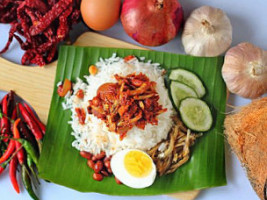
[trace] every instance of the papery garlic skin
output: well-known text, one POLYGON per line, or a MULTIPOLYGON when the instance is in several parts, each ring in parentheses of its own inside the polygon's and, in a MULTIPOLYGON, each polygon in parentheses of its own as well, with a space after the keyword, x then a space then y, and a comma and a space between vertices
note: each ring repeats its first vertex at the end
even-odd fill
POLYGON ((185 24, 184 29, 182 35, 182 42, 186 53, 191 55, 198 56, 204 56, 208 57, 217 56, 223 53, 228 49, 232 42, 232 26, 229 19, 225 13, 221 9, 215 8, 208 6, 203 6, 193 11, 187 20, 185 24))
POLYGON ((242 43, 228 50, 225 56, 224 64, 222 68, 222 75, 225 82, 230 92, 234 93, 240 96, 247 98, 256 98, 262 95, 267 92, 267 51, 262 50, 261 48, 257 47, 250 43, 242 43))

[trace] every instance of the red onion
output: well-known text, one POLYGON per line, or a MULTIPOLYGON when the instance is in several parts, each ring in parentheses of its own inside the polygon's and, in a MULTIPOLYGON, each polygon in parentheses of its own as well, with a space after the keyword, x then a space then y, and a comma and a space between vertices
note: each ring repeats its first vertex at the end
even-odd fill
POLYGON ((161 45, 166 43, 175 37, 178 32, 181 25, 183 21, 183 10, 181 4, 176 0, 125 0, 122 7, 121 19, 124 29, 128 35, 138 42, 144 45, 151 46, 156 46, 161 45))

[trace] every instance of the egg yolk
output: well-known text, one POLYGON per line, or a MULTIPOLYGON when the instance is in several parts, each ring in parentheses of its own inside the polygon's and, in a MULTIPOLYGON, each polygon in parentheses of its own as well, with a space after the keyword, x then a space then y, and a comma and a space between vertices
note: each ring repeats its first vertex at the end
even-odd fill
POLYGON ((124 165, 128 173, 133 176, 139 178, 147 176, 151 171, 152 169, 152 162, 150 158, 145 153, 138 151, 131 151, 127 153, 124 158, 124 165))

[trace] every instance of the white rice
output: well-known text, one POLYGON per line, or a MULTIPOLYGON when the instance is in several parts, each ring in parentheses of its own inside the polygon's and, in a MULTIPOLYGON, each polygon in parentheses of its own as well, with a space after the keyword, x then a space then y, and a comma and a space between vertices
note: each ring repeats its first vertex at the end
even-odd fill
POLYGON ((94 76, 85 76, 86 83, 78 78, 76 83, 73 87, 74 91, 72 96, 67 97, 63 105, 63 109, 71 109, 72 113, 72 119, 69 123, 71 124, 73 130, 72 135, 76 138, 71 145, 80 151, 86 151, 95 154, 105 151, 107 155, 112 155, 117 152, 124 149, 133 149, 148 150, 162 140, 167 138, 168 133, 173 123, 171 117, 174 113, 173 107, 169 98, 167 90, 164 84, 164 80, 162 76, 162 71, 157 63, 151 63, 151 61, 145 63, 136 59, 132 59, 130 62, 126 63, 123 58, 117 57, 115 53, 112 57, 105 59, 100 58, 100 61, 95 64, 98 68, 98 73, 94 76), (167 112, 158 115, 158 125, 147 124, 144 130, 135 127, 128 131, 126 137, 120 142, 119 135, 113 132, 109 132, 105 122, 91 114, 87 113, 88 100, 90 100, 96 96, 97 90, 101 85, 107 82, 116 82, 114 75, 117 74, 124 76, 135 72, 138 74, 141 72, 148 76, 151 81, 155 81, 157 83, 156 90, 160 96, 159 100, 159 104, 163 106, 163 108, 167 108, 167 112), (86 109, 86 119, 84 125, 80 125, 75 109, 78 107, 86 109), (84 90, 84 99, 80 99, 75 95, 79 89, 84 90))

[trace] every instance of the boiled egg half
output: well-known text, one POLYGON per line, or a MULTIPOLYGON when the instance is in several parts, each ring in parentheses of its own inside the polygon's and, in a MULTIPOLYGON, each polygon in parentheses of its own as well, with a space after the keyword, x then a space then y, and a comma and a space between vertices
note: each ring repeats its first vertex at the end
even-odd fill
POLYGON ((146 153, 142 151, 134 149, 127 149, 119 152, 114 155, 113 156, 111 160, 111 168, 114 175, 114 176, 124 184, 130 187, 135 188, 143 188, 148 187, 154 183, 156 176, 156 167, 151 157, 146 153))

